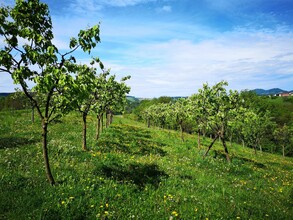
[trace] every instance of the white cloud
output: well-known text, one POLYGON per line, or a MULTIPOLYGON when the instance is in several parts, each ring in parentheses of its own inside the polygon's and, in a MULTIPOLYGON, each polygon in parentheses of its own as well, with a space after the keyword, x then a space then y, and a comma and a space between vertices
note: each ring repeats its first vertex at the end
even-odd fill
POLYGON ((110 66, 114 64, 120 73, 128 73, 132 75, 131 83, 132 89, 132 94, 144 97, 151 97, 163 95, 189 95, 195 92, 204 82, 215 83, 221 80, 227 80, 231 88, 240 90, 245 89, 281 87, 283 89, 292 89, 293 81, 293 34, 289 32, 285 33, 268 32, 261 30, 242 30, 241 32, 235 31, 224 33, 222 36, 200 42, 193 42, 190 40, 172 40, 160 43, 152 43, 137 45, 129 51, 121 51, 120 57, 130 62, 124 63, 118 59, 108 60, 110 66), (143 65, 131 61, 135 60, 147 60, 154 61, 143 65))
POLYGON ((70 8, 76 12, 80 13, 83 12, 90 12, 97 11, 103 8, 104 7, 110 6, 113 7, 122 7, 131 6, 157 1, 155 0, 75 0, 75 1, 71 3, 70 8))
POLYGON ((99 0, 101 1, 97 1, 101 4, 113 6, 122 7, 127 6, 131 6, 139 4, 151 2, 156 1, 154 0, 99 0))
POLYGON ((168 5, 166 5, 160 8, 156 8, 158 9, 155 11, 160 12, 172 12, 172 7, 168 5))

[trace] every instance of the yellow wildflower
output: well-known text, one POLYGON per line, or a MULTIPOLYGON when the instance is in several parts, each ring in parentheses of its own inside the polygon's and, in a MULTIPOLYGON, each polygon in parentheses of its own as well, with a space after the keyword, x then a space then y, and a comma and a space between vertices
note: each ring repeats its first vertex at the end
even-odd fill
POLYGON ((178 215, 179 214, 175 211, 174 210, 171 214, 177 217, 178 215))

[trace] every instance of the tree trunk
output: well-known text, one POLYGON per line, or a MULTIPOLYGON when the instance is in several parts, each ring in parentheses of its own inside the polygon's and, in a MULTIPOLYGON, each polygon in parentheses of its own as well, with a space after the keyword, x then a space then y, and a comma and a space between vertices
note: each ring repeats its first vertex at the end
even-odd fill
POLYGON ((197 133, 198 135, 198 142, 197 140, 198 144, 198 149, 201 149, 201 143, 200 134, 200 130, 199 128, 197 133))
POLYGON ((232 144, 232 134, 230 137, 230 147, 232 148, 233 147, 232 144))
POLYGON ((282 148, 283 157, 285 157, 285 145, 283 145, 282 148))
POLYGON ((206 157, 209 151, 217 139, 218 137, 218 136, 217 134, 209 146, 206 152, 203 157, 206 157))
POLYGON ((101 132, 103 132, 104 126, 104 114, 102 112, 101 117, 101 132))
POLYGON ((87 132, 87 126, 86 121, 87 117, 87 113, 83 112, 82 114, 83 122, 83 134, 82 145, 82 149, 85 151, 87 151, 86 134, 87 132))
POLYGON ((183 126, 181 122, 179 125, 180 126, 181 138, 182 142, 184 142, 184 137, 183 130, 183 126))
POLYGON ((47 142, 48 126, 48 122, 44 121, 46 120, 44 118, 42 121, 42 131, 43 129, 42 137, 42 141, 43 155, 45 166, 46 175, 48 180, 51 185, 54 185, 55 183, 55 181, 52 174, 50 167, 49 159, 48 154, 47 142))
POLYGON ((110 111, 107 111, 106 116, 106 128, 108 128, 110 124, 110 111))
POLYGON ((254 153, 256 156, 257 152, 257 148, 254 144, 254 153))
POLYGON ((97 120, 96 135, 96 140, 98 140, 100 135, 101 129, 101 116, 99 115, 97 115, 97 120))
POLYGON ((32 110, 31 119, 33 124, 35 120, 33 119, 35 118, 34 115, 34 106, 32 104, 32 110))
POLYGON ((228 151, 225 140, 223 139, 225 138, 221 138, 221 139, 224 149, 227 161, 227 162, 231 162, 228 151))
POLYGON ((105 125, 107 129, 109 125, 109 116, 107 112, 106 114, 106 124, 105 125))
POLYGON ((150 119, 148 117, 147 122, 147 127, 150 128, 150 119))
POLYGON ((110 126, 113 122, 113 112, 111 110, 110 115, 110 126))

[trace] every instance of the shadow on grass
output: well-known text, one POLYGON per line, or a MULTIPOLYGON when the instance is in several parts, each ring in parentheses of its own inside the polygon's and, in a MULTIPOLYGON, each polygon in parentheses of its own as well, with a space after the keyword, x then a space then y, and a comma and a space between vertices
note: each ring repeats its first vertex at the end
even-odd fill
POLYGON ((140 147, 138 152, 136 152, 133 154, 143 155, 141 156, 146 155, 152 155, 150 154, 164 156, 166 155, 166 151, 165 151, 158 147, 152 146, 142 146, 144 147, 140 147))
POLYGON ((108 128, 106 132, 102 134, 100 138, 97 143, 97 148, 102 152, 121 152, 134 155, 149 155, 153 154, 161 156, 164 156, 168 153, 161 148, 167 145, 166 144, 154 141, 151 138, 150 132, 142 130, 142 129, 130 126, 125 126, 115 125, 108 128))
POLYGON ((136 185, 141 189, 143 189, 146 184, 149 184, 157 188, 163 177, 164 178, 168 178, 168 176, 164 171, 160 170, 158 166, 155 164, 145 164, 133 163, 126 165, 122 165, 114 162, 106 165, 102 165, 102 166, 99 172, 100 172, 105 176, 109 178, 112 178, 118 181, 120 181, 124 183, 131 183, 136 185))
POLYGON ((251 159, 239 156, 234 156, 233 158, 239 162, 243 164, 245 163, 249 163, 256 167, 260 168, 264 168, 267 166, 263 164, 255 161, 251 159))
POLYGON ((23 147, 23 146, 36 143, 38 141, 34 139, 30 139, 21 137, 0 137, 0 149, 13 148, 23 147))

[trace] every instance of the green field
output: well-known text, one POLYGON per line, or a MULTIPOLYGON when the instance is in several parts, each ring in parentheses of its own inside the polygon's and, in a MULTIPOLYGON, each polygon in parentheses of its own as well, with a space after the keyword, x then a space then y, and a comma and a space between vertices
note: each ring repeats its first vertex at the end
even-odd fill
POLYGON ((280 156, 266 153, 254 154, 253 150, 234 144, 229 144, 232 163, 228 164, 223 156, 221 145, 217 142, 207 158, 202 158, 205 147, 211 142, 208 137, 203 142, 202 150, 197 148, 196 136, 186 134, 186 141, 182 144, 179 132, 147 127, 143 124, 121 117, 115 117, 112 125, 104 131, 99 141, 94 141, 95 127, 95 117, 89 117, 88 136, 89 151, 85 152, 81 149, 82 135, 81 118, 74 113, 49 126, 49 153, 52 171, 57 182, 56 186, 50 186, 46 180, 41 149, 41 132, 40 122, 31 123, 29 111, 16 111, 14 112, 0 112, 0 219, 141 219, 205 219, 292 219, 293 213, 293 158, 284 158, 280 156))

